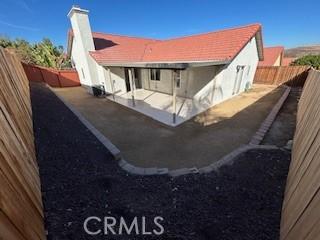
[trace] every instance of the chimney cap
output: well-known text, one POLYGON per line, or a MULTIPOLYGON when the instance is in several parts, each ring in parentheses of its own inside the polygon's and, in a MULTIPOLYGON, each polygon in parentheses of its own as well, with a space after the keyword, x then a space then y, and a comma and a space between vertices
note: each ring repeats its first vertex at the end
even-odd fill
POLYGON ((74 13, 79 13, 88 14, 89 12, 89 10, 81 9, 79 5, 73 5, 69 12, 67 16, 70 18, 73 14, 74 13))

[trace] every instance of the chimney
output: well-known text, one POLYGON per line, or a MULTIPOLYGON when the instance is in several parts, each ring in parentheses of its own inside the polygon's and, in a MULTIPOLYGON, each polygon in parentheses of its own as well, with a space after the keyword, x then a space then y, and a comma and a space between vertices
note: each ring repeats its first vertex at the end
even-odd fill
POLYGON ((91 89, 99 84, 97 70, 98 65, 93 58, 89 55, 89 51, 95 51, 95 48, 93 40, 92 33, 88 16, 89 10, 82 9, 78 6, 74 5, 71 9, 68 14, 69 19, 70 19, 73 32, 73 46, 72 48, 74 52, 73 56, 72 56, 76 66, 82 85, 88 87, 88 91, 92 93, 93 89, 91 89))

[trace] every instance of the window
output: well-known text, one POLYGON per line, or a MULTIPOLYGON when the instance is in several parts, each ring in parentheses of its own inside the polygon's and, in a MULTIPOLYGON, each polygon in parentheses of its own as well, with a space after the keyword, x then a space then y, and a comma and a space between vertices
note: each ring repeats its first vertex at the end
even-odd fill
POLYGON ((150 69, 150 79, 154 81, 160 81, 160 69, 150 69))

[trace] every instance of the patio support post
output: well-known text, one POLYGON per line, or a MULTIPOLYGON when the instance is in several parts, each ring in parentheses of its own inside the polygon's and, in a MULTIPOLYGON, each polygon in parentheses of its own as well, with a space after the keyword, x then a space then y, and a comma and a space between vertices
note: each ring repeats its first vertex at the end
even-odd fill
POLYGON ((109 67, 108 69, 108 73, 111 87, 111 89, 114 102, 115 100, 114 86, 113 81, 111 77, 111 71, 109 67))
POLYGON ((173 71, 173 122, 175 125, 176 121, 176 73, 177 72, 173 71))
POLYGON ((128 68, 129 79, 131 91, 131 94, 133 105, 134 108, 135 106, 134 90, 133 75, 133 72, 131 68, 129 70, 128 68))

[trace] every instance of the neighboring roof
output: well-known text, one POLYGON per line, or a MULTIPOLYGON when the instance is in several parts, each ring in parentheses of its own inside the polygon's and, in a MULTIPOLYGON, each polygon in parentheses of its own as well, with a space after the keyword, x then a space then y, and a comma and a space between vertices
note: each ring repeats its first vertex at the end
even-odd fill
POLYGON ((245 26, 190 36, 177 38, 166 40, 160 40, 144 38, 123 36, 111 34, 97 33, 93 33, 94 42, 96 50, 90 52, 91 56, 101 65, 121 63, 177 63, 200 62, 215 62, 226 63, 231 61, 254 36, 256 35, 259 58, 263 60, 261 24, 254 24, 245 26))
POLYGON ((280 65, 285 66, 289 66, 291 62, 292 63, 296 58, 292 57, 286 57, 282 59, 282 64, 280 65))
POLYGON ((278 57, 283 55, 284 51, 284 47, 280 46, 274 46, 276 47, 271 47, 265 48, 263 49, 264 53, 264 60, 259 62, 258 66, 273 66, 278 58, 278 57))

